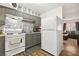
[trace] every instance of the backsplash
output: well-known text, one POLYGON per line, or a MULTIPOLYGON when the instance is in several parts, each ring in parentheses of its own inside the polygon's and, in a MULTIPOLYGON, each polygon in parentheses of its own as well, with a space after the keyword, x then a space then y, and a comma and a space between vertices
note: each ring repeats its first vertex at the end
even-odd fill
POLYGON ((26 33, 32 33, 33 31, 33 23, 25 22, 23 22, 23 31, 26 33))

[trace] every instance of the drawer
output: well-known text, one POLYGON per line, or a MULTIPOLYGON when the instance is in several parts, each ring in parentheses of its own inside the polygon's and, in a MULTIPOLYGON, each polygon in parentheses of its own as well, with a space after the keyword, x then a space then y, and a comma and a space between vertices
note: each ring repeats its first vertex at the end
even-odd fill
POLYGON ((5 52, 5 56, 12 56, 22 52, 25 51, 25 47, 23 47, 15 49, 5 52))

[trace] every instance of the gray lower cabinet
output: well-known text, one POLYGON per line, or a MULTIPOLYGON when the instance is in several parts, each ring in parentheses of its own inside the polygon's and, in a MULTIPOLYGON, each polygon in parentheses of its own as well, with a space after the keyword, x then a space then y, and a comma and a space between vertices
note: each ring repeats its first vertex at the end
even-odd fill
POLYGON ((38 34, 35 34, 37 41, 37 43, 41 43, 41 33, 36 33, 38 34))
POLYGON ((0 36, 0 56, 4 56, 5 54, 5 37, 4 36, 0 36))
POLYGON ((31 34, 26 34, 25 47, 28 48, 38 44, 41 43, 41 34, 39 33, 35 33, 31 34))

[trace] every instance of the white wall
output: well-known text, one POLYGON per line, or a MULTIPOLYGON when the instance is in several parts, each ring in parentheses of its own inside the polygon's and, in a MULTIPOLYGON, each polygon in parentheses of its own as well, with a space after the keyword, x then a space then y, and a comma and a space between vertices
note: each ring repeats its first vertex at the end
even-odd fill
POLYGON ((67 19, 68 18, 70 18, 79 17, 79 5, 77 4, 69 4, 64 6, 63 7, 63 17, 67 19))

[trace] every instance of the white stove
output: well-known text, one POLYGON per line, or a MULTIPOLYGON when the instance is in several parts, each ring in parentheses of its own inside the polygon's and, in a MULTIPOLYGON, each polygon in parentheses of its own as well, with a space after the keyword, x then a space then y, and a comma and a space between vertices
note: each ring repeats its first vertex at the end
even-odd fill
POLYGON ((19 21, 20 18, 23 19, 20 17, 21 18, 13 16, 8 16, 7 18, 6 16, 5 27, 5 31, 4 29, 5 33, 5 54, 6 56, 10 56, 15 55, 23 51, 25 51, 25 33, 22 33, 22 30, 21 21, 19 21), (17 19, 18 19, 18 20, 17 21, 17 19))

